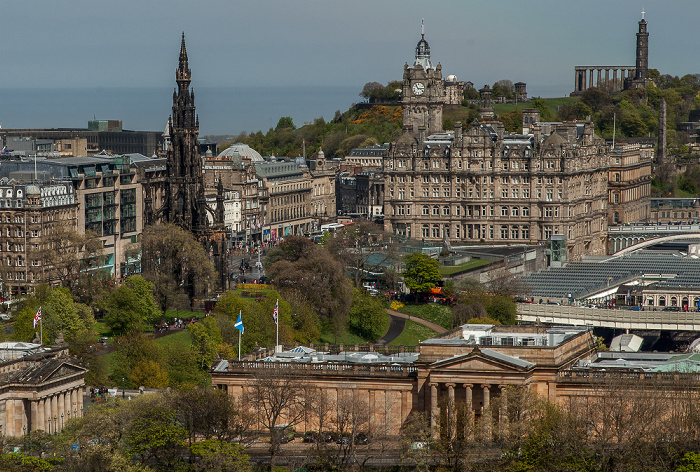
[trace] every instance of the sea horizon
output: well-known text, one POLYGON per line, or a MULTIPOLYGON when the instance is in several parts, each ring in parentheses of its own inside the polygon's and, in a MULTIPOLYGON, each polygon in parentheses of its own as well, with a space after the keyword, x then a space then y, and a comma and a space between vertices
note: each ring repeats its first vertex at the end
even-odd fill
MULTIPOLYGON (((121 120, 124 130, 164 131, 172 109, 172 98, 173 88, 153 87, 83 87, 79 88, 0 88, 0 128, 86 128, 89 120, 121 120)), ((319 118, 331 121, 337 111, 344 112, 363 99, 359 96, 363 85, 354 86, 240 87, 194 87, 196 108, 200 123, 200 135, 226 135, 235 136, 243 132, 249 133, 260 131, 264 133, 275 126, 281 117, 292 117, 295 126, 300 127, 319 118)), ((562 96, 562 85, 528 91, 529 96, 562 96)))

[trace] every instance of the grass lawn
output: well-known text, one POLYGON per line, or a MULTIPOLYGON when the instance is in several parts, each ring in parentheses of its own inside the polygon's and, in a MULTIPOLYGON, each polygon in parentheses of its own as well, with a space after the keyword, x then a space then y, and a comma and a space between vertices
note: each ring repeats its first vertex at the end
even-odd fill
POLYGON ((437 333, 429 328, 428 328, 413 321, 407 320, 406 323, 405 328, 401 335, 393 341, 389 343, 389 345, 396 346, 416 346, 420 341, 435 337, 437 333))
POLYGON ((439 266, 439 271, 441 276, 445 277, 449 276, 493 263, 491 261, 477 260, 472 260, 470 261, 459 265, 451 266, 439 266))
POLYGON ((94 327, 96 332, 98 333, 98 337, 112 337, 113 335, 112 331, 104 320, 100 320, 95 323, 94 327))
MULTIPOLYGON (((348 345, 361 344, 365 344, 369 341, 360 336, 350 332, 345 333, 340 335, 337 340, 338 344, 342 343, 348 345)), ((336 340, 332 331, 320 333, 319 342, 324 343, 336 344, 336 340)))
POLYGON ((172 321, 172 319, 176 317, 179 318, 184 318, 203 317, 204 313, 199 312, 195 312, 183 310, 166 310, 164 314, 164 318, 168 321, 172 321))
POLYGON ((398 311, 425 319, 426 320, 433 322, 447 329, 450 329, 451 314, 451 310, 449 306, 430 303, 432 304, 408 304, 401 307, 398 311))
MULTIPOLYGON (((532 108, 532 101, 515 104, 516 103, 500 103, 494 104, 494 112, 496 115, 500 115, 504 113, 509 113, 515 110, 516 108, 522 111, 523 108, 532 108)), ((545 98, 544 101, 552 108, 556 111, 559 106, 566 105, 573 105, 580 99, 577 97, 558 97, 556 98, 545 98)))

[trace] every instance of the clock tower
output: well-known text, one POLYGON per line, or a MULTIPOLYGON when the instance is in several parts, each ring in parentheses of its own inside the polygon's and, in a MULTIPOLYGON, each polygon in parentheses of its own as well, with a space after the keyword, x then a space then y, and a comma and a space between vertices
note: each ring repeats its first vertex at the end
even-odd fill
POLYGON ((412 66, 405 64, 403 77, 402 94, 403 126, 408 128, 414 136, 419 136, 419 128, 424 128, 428 135, 442 131, 443 84, 440 65, 433 67, 430 56, 430 48, 424 36, 423 25, 421 25, 421 37, 415 49, 415 60, 412 66))

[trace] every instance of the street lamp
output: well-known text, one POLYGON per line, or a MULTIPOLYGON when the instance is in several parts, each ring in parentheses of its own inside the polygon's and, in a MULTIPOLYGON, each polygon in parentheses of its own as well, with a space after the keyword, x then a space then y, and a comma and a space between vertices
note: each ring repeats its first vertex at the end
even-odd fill
POLYGON ((48 432, 50 436, 51 433, 51 419, 49 416, 48 421, 48 432))
POLYGON ((57 431, 57 417, 55 414, 54 419, 54 435, 56 435, 57 431))
POLYGON ((62 412, 61 417, 61 421, 62 419, 61 426, 63 430, 64 424, 64 415, 62 412))
POLYGON ((123 398, 125 398, 125 379, 123 376, 122 381, 122 388, 123 398))

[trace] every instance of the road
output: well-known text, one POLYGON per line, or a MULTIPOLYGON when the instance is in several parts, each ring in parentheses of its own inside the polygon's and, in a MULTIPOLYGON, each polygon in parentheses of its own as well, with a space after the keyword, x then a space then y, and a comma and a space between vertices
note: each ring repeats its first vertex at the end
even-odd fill
POLYGON ((411 315, 406 314, 390 309, 386 309, 386 311, 390 316, 395 317, 402 318, 408 320, 413 321, 429 328, 433 330, 438 334, 442 334, 448 331, 448 330, 441 326, 437 324, 421 318, 411 315))

